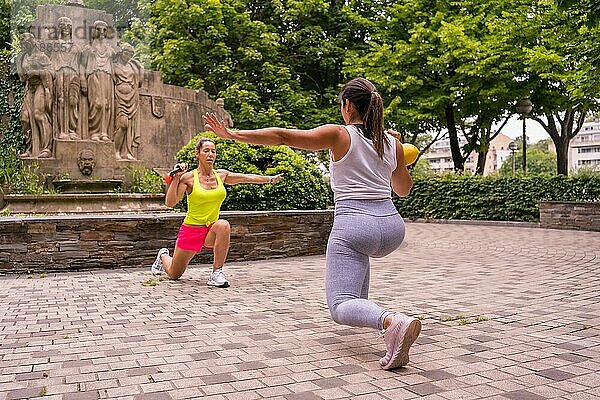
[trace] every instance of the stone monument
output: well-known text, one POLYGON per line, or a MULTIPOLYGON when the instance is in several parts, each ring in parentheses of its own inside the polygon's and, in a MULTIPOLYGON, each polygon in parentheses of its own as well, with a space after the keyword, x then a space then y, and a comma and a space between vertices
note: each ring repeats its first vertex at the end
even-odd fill
POLYGON ((135 50, 131 45, 119 41, 112 16, 104 11, 86 8, 82 1, 69 0, 63 5, 41 5, 37 7, 36 18, 29 31, 21 36, 22 50, 17 59, 17 70, 27 90, 21 115, 23 131, 29 145, 22 157, 26 163, 37 162, 48 181, 63 182, 67 180, 98 182, 105 181, 123 181, 127 186, 132 168, 148 168, 160 171, 169 170, 175 162, 175 155, 192 137, 205 130, 201 116, 207 112, 214 112, 232 126, 233 120, 224 108, 222 99, 210 100, 206 92, 164 84, 159 72, 145 70, 135 56, 135 50))

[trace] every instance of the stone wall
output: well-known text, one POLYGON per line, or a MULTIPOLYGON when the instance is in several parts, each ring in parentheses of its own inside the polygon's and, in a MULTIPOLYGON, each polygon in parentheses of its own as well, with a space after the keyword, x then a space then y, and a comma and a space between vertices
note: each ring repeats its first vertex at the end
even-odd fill
MULTIPOLYGON (((32 217, 10 217, 0 218, 0 273, 19 273, 59 271, 69 271, 83 269, 132 267, 150 267, 160 247, 168 247, 172 253, 176 236, 184 214, 168 214, 60 216, 32 217)), ((293 256, 324 254, 328 237, 333 221, 333 210, 317 211, 226 212, 220 215, 231 223, 231 246, 227 261, 240 261, 293 256)), ((205 250, 193 259, 192 263, 212 263, 212 253, 205 250)))
POLYGON ((569 229, 595 231, 600 231, 600 202, 540 202, 540 224, 542 228, 565 229, 569 229))

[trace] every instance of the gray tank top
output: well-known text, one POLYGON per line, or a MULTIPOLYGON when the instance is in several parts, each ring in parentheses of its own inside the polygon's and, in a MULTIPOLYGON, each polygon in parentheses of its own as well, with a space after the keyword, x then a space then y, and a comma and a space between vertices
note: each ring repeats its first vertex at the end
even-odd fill
POLYGON ((371 140, 366 138, 355 126, 349 125, 345 127, 350 137, 350 146, 345 156, 336 162, 330 153, 330 182, 334 195, 334 201, 352 199, 356 200, 377 199, 386 199, 391 198, 391 174, 397 168, 396 151, 396 139, 388 134, 390 145, 385 147, 383 160, 379 158, 371 140))

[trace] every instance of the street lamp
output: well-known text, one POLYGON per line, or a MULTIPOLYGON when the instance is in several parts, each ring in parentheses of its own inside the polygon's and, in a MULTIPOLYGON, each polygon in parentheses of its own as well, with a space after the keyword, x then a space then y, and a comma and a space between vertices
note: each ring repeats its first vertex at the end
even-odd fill
POLYGON ((511 152, 512 162, 512 173, 514 176, 515 172, 515 152, 517 149, 517 145, 514 141, 510 143, 508 147, 511 152))
POLYGON ((533 103, 528 99, 522 99, 517 102, 516 107, 516 111, 520 114, 523 121, 523 141, 522 168, 523 172, 526 172, 526 149, 527 145, 526 132, 526 118, 533 108, 533 103))

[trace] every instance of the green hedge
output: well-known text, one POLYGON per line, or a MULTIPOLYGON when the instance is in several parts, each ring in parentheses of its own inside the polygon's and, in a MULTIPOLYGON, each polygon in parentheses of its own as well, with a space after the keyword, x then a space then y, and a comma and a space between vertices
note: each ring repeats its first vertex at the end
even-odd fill
POLYGON ((402 198, 394 197, 394 202, 404 218, 483 220, 506 221, 539 221, 539 201, 600 201, 600 174, 582 174, 571 176, 532 175, 508 177, 490 176, 489 177, 450 175, 415 177, 413 189, 408 197, 402 198))
POLYGON ((190 169, 197 167, 197 161, 194 154, 195 145, 200 137, 208 137, 215 140, 217 152, 217 158, 215 168, 228 170, 232 172, 267 175, 284 174, 282 180, 277 184, 258 185, 254 184, 242 184, 226 187, 228 194, 222 208, 224 210, 277 210, 296 209, 301 210, 324 209, 333 202, 329 187, 316 167, 300 154, 285 146, 254 146, 229 140, 218 139, 213 133, 203 133, 198 135, 182 148, 176 157, 178 161, 187 163, 190 169))

